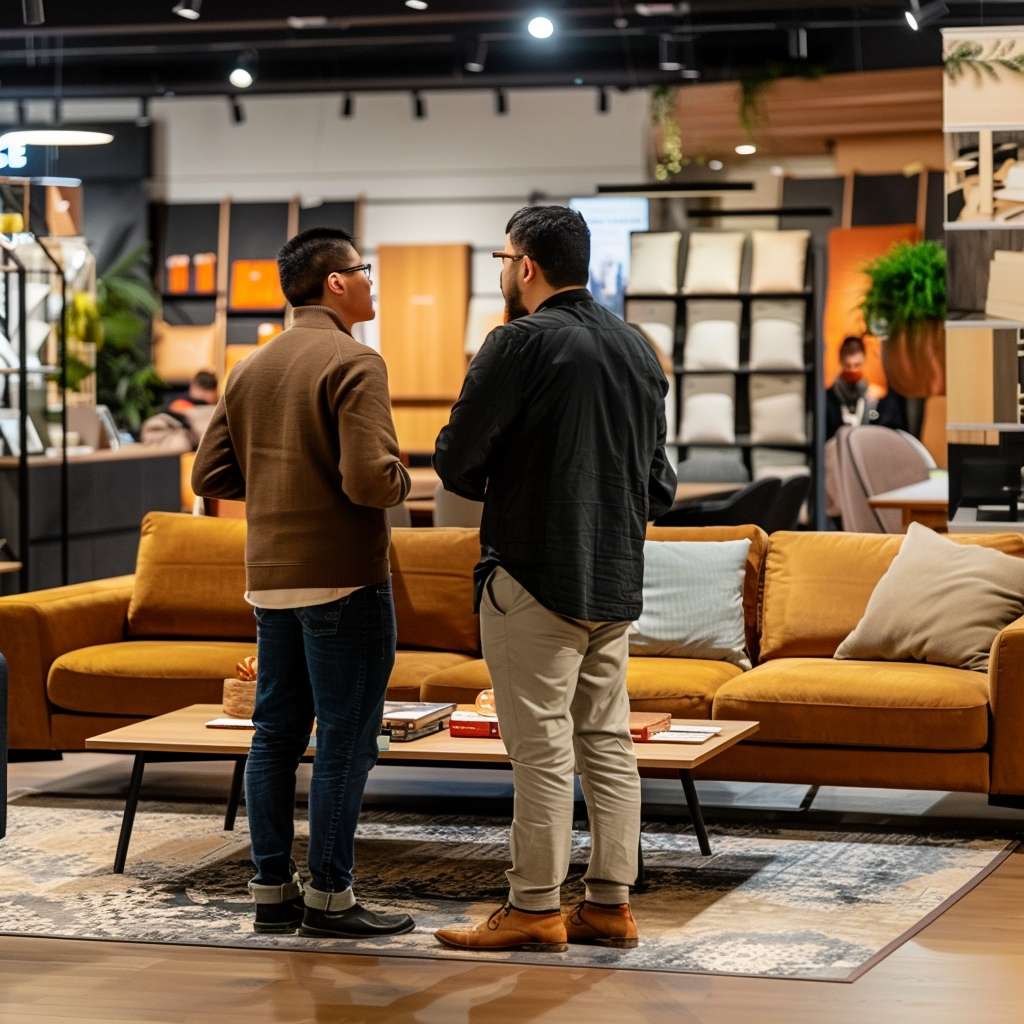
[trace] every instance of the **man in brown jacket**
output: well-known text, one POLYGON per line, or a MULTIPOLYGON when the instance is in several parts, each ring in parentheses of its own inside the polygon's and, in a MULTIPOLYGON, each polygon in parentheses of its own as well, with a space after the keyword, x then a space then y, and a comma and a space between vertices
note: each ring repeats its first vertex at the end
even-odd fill
POLYGON ((246 798, 256 875, 250 883, 256 906, 256 930, 349 938, 405 933, 414 927, 410 916, 377 914, 358 905, 353 891, 354 835, 368 772, 375 762, 385 691, 395 657, 396 629, 389 570, 389 531, 384 510, 404 501, 410 477, 400 462, 384 362, 378 354, 350 337, 351 325, 374 318, 369 265, 362 262, 350 234, 335 229, 310 229, 287 242, 278 257, 282 289, 295 310, 293 326, 239 365, 233 373, 198 452, 191 482, 198 496, 246 501, 246 598, 254 607, 258 625, 258 675, 253 742, 246 769, 246 798), (304 889, 291 856, 297 766, 309 743, 314 716, 317 722, 316 753, 309 799, 309 884, 304 889))

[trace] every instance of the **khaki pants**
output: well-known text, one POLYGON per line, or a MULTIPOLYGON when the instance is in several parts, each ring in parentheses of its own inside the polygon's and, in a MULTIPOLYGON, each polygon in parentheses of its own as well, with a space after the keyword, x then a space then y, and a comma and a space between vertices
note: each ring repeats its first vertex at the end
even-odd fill
POLYGON ((629 705, 626 685, 628 622, 592 623, 565 618, 543 607, 504 570, 499 568, 488 580, 481 609, 482 648, 492 678, 501 730, 512 764, 515 790, 514 817, 511 834, 510 902, 520 910, 556 910, 569 864, 574 797, 574 769, 579 770, 590 819, 592 853, 585 879, 587 900, 609 904, 628 903, 630 886, 636 879, 640 820, 640 783, 629 727, 629 705))

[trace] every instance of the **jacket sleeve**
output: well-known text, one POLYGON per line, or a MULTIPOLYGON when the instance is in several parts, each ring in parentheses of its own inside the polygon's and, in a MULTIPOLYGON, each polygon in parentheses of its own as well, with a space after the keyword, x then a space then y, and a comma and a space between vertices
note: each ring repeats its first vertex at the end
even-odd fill
POLYGON ((192 469, 191 486, 195 494, 203 497, 228 500, 246 500, 246 482, 233 445, 228 422, 225 399, 221 396, 198 450, 192 469))
POLYGON ((519 410, 520 398, 511 346, 515 334, 507 325, 492 331, 469 367, 459 398, 452 410, 449 422, 441 431, 436 442, 433 465, 445 489, 470 500, 483 501, 486 493, 489 461, 500 437, 519 410))
POLYGON ((400 460, 398 443, 392 416, 386 366, 382 358, 370 349, 351 364, 335 395, 339 429, 340 455, 339 467, 343 491, 353 504, 380 509, 401 505, 410 490, 410 475, 400 460))
MULTIPOLYGON (((667 457, 666 448, 667 427, 664 400, 658 404, 657 444, 650 471, 648 487, 649 505, 648 516, 650 520, 656 519, 670 510, 675 503, 677 487, 677 475, 667 457)), ((667 394, 667 380, 664 389, 667 394)))

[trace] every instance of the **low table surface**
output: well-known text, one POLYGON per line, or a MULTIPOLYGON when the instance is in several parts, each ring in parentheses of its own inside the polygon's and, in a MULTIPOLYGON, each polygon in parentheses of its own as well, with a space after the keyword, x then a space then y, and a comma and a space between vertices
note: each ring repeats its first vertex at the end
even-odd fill
POLYGON ((947 507, 949 498, 949 477, 936 475, 920 482, 877 494, 868 499, 870 505, 875 508, 922 508, 943 510, 947 507))
MULTIPOLYGON (((254 730, 245 728, 208 728, 206 722, 225 716, 220 705, 195 705, 86 739, 86 750, 97 751, 208 754, 214 757, 248 755, 254 730)), ((713 725, 722 729, 721 733, 698 745, 656 742, 634 744, 640 770, 651 769, 687 770, 698 767, 757 731, 759 723, 751 721, 676 719, 674 724, 713 725)), ((507 764, 509 759, 501 739, 454 737, 444 731, 409 742, 396 743, 380 755, 380 762, 462 762, 468 765, 507 764)), ((462 710, 473 710, 473 706, 460 706, 462 710)), ((307 757, 316 752, 310 747, 307 757)))

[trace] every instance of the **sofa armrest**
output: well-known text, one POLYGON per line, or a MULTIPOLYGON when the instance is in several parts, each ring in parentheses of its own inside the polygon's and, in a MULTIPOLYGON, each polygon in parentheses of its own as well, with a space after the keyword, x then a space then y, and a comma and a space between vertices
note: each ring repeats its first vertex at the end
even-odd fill
POLYGON ((1024 792, 1024 616, 1000 631, 992 645, 989 671, 990 683, 990 703, 992 723, 990 785, 990 794, 1023 796, 1024 792))
POLYGON ((9 743, 12 748, 48 749, 52 746, 50 734, 50 706, 47 696, 47 680, 51 665, 62 654, 84 647, 123 640, 127 611, 132 593, 134 576, 126 576, 0 598, 0 649, 7 659, 9 672, 9 743))

